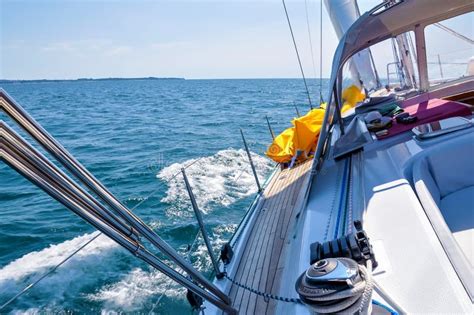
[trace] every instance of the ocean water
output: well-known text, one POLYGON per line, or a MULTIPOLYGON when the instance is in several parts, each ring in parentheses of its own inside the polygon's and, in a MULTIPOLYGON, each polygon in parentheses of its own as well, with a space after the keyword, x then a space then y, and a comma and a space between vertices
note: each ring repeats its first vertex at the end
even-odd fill
MULTIPOLYGON (((5 83, 0 85, 121 200, 131 209, 141 203, 134 211, 161 236, 182 254, 189 257, 196 268, 210 276, 211 267, 202 239, 198 236, 198 227, 181 176, 174 176, 182 167, 195 162, 187 171, 213 245, 216 250, 230 238, 256 193, 256 188, 238 129, 243 129, 252 152, 261 182, 269 176, 275 165, 263 155, 271 139, 265 120, 267 115, 276 133, 288 127, 295 114, 294 101, 302 114, 308 110, 303 81, 296 79, 256 80, 147 80, 79 81, 28 83, 5 83), (187 252, 188 244, 193 244, 191 252, 187 252)), ((93 313, 106 312, 177 314, 190 312, 184 289, 137 259, 105 236, 101 236, 3 311, 10 313, 93 313)), ((0 162, 0 305, 97 234, 93 228, 7 166, 0 162)), ((314 101, 319 93, 317 80, 309 80, 314 101)), ((27 138, 4 113, 0 113, 0 117, 27 138)))

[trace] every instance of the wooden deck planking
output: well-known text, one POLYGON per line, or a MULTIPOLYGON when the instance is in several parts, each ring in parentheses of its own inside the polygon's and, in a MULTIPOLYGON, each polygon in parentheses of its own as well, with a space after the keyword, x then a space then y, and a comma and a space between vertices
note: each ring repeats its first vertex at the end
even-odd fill
MULTIPOLYGON (((260 252, 259 262, 255 271, 255 275, 261 275, 259 276, 254 276, 254 280, 250 287, 257 288, 263 291, 265 287, 261 284, 266 282, 267 272, 263 272, 268 269, 271 257, 271 249, 275 240, 273 236, 276 232, 280 223, 281 217, 281 211, 285 211, 284 206, 280 208, 278 204, 285 205, 289 199, 289 194, 285 194, 279 193, 280 199, 272 205, 274 213, 273 212, 274 217, 270 233, 265 233, 266 242, 264 244, 264 249, 266 250, 260 252)), ((248 302, 247 315, 255 312, 257 298, 257 294, 250 294, 248 302)), ((287 180, 284 180, 285 184, 280 191, 280 192, 286 189, 293 188, 293 186, 289 187, 290 183, 296 178, 298 172, 292 172, 287 180)))
MULTIPOLYGON (((241 259, 239 262, 239 266, 236 273, 235 280, 242 282, 242 280, 247 279, 250 262, 247 260, 241 259)), ((240 308, 240 304, 242 300, 243 291, 240 287, 233 286, 230 292, 230 296, 233 301, 236 308, 240 308)), ((267 189, 264 194, 265 198, 269 198, 273 196, 275 192, 279 190, 279 186, 283 183, 273 180, 267 189)), ((249 238, 249 242, 246 247, 243 255, 247 256, 250 255, 255 255, 255 244, 257 240, 254 236, 253 238, 249 238), (249 254, 249 250, 251 253, 249 254)), ((260 227, 263 220, 267 217, 260 215, 260 214, 265 211, 265 207, 263 205, 257 210, 259 211, 258 216, 255 221, 255 223, 252 227, 251 235, 254 234, 256 227, 260 227)), ((279 179, 281 172, 280 172, 274 177, 279 179)))
MULTIPOLYGON (((274 230, 270 236, 273 241, 269 245, 265 254, 266 263, 265 268, 261 271, 266 271, 261 273, 260 283, 258 287, 259 291, 268 292, 268 284, 271 280, 271 277, 268 277, 270 268, 275 263, 276 253, 276 248, 280 247, 282 242, 279 231, 281 230, 285 223, 285 216, 291 206, 291 197, 298 189, 298 181, 301 175, 301 169, 298 169, 298 172, 294 172, 293 177, 288 178, 289 186, 287 186, 287 193, 284 193, 285 197, 284 202, 280 204, 280 209, 279 218, 274 230)), ((258 302, 255 308, 254 312, 264 313, 267 305, 263 297, 259 297, 255 296, 258 302)))
MULTIPOLYGON (((265 199, 258 210, 257 217, 251 231, 237 270, 233 278, 237 281, 260 291, 276 294, 279 289, 280 280, 275 278, 281 276, 282 263, 285 259, 280 259, 284 251, 284 246, 290 226, 294 224, 296 215, 300 210, 295 208, 299 205, 298 199, 301 194, 302 185, 308 177, 312 161, 308 161, 298 166, 281 171, 274 176, 263 195, 265 199)), ((229 293, 235 307, 242 314, 258 314, 274 312, 274 307, 269 307, 272 303, 267 303, 264 298, 233 284, 229 293)))
MULTIPOLYGON (((253 243, 250 247, 252 250, 244 252, 244 257, 251 257, 251 259, 245 259, 246 263, 246 268, 244 271, 244 277, 240 279, 240 282, 245 283, 252 287, 253 281, 256 279, 255 275, 257 268, 258 260, 262 257, 261 253, 262 249, 267 247, 265 241, 269 239, 264 237, 269 235, 270 231, 273 227, 275 218, 278 218, 277 212, 273 210, 284 196, 279 193, 285 186, 286 182, 281 180, 280 181, 281 175, 286 171, 282 171, 276 179, 277 181, 276 190, 266 198, 261 208, 260 217, 262 217, 261 225, 257 226, 257 232, 252 234, 251 238, 253 243)), ((242 293, 239 309, 244 313, 246 312, 251 292, 242 288, 237 289, 242 293)))
MULTIPOLYGON (((278 262, 271 268, 269 272, 275 275, 272 279, 272 287, 267 289, 276 292, 279 290, 281 282, 281 276, 284 270, 286 261, 286 251, 289 245, 287 241, 292 235, 289 235, 290 229, 290 225, 294 224, 299 211, 303 205, 304 198, 306 191, 300 188, 297 193, 293 195, 293 203, 292 212, 290 217, 289 224, 285 228, 285 236, 284 238, 285 242, 280 250, 278 257, 278 262), (276 266, 276 270, 274 269, 276 266)), ((274 314, 276 310, 277 305, 277 301, 269 301, 266 312, 266 314, 274 314)), ((305 181, 309 181, 311 179, 309 177, 305 177, 301 176, 299 180, 301 180, 300 185, 305 185, 305 181)))
MULTIPOLYGON (((293 214, 298 211, 295 211, 296 207, 296 198, 299 194, 301 190, 302 185, 304 181, 305 177, 300 175, 297 180, 294 184, 295 189, 290 196, 291 201, 283 217, 284 219, 283 223, 279 231, 278 235, 275 235, 276 243, 272 251, 272 257, 274 257, 273 263, 269 266, 268 273, 273 276, 269 278, 265 286, 265 292, 278 292, 279 288, 279 281, 281 272, 277 272, 280 264, 285 260, 283 256, 285 243, 287 239, 287 233, 291 224, 292 224, 293 214), (274 284, 277 282, 278 286, 274 284)), ((274 301, 270 301, 267 304, 266 310, 262 310, 261 315, 263 312, 272 314, 274 312, 268 310, 274 303, 274 301)))

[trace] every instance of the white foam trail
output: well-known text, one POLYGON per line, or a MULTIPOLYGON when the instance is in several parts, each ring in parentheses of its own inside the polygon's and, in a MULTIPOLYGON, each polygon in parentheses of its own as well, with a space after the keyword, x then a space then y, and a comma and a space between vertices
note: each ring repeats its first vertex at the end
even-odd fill
POLYGON ((20 315, 37 315, 45 313, 46 312, 39 310, 41 309, 35 308, 30 308, 26 310, 15 310, 11 312, 11 314, 20 315))
MULTIPOLYGON (((244 150, 227 149, 202 159, 186 171, 200 207, 203 211, 210 211, 215 204, 228 206, 240 199, 255 193, 257 188, 244 150)), ((101 236, 68 261, 67 264, 39 283, 35 292, 49 305, 60 305, 81 293, 81 288, 106 281, 109 275, 106 271, 120 260, 114 255, 120 247, 105 236, 101 236)), ((117 311, 137 311, 143 309, 144 302, 152 305, 160 294, 175 297, 184 298, 186 290, 156 270, 148 271, 137 268, 131 271, 120 281, 104 286, 95 293, 85 296, 91 300, 103 302, 104 312, 108 314, 117 311)), ((79 247, 92 238, 94 234, 86 234, 62 243, 50 246, 42 250, 29 253, 0 269, 0 296, 9 296, 15 293, 40 275, 59 263, 79 247)), ((162 201, 173 205, 168 215, 194 215, 189 210, 189 201, 182 177, 170 178, 184 167, 195 161, 191 159, 182 163, 176 163, 160 171, 157 177, 168 182, 168 189, 162 201)), ((199 242, 192 255, 195 266, 199 271, 208 271, 211 267, 207 251, 203 243, 199 242)), ((217 226, 210 237, 214 248, 219 248, 224 242, 224 235, 232 232, 235 228, 235 224, 217 226)), ((272 167, 269 160, 252 152, 252 154, 258 175, 262 182, 272 167)), ((43 310, 32 307, 18 312, 31 314, 35 314, 43 310)))
MULTIPOLYGON (((240 199, 249 196, 257 191, 256 183, 251 170, 245 150, 226 149, 222 150, 211 156, 202 158, 196 163, 186 170, 191 185, 199 206, 202 211, 207 212, 211 211, 213 204, 228 206, 240 199)), ((192 159, 181 163, 175 163, 165 168, 158 173, 157 177, 168 182, 168 189, 165 196, 161 201, 174 205, 168 212, 169 215, 185 215, 183 209, 188 207, 188 197, 183 180, 181 176, 171 178, 184 167, 196 161, 196 159, 192 159)), ((252 152, 252 157, 261 183, 272 168, 271 162, 266 158, 252 152)))
POLYGON ((145 303, 153 303, 161 294, 165 294, 167 297, 184 298, 186 290, 185 288, 174 282, 163 274, 157 271, 145 271, 139 268, 135 268, 123 279, 116 283, 102 287, 98 292, 87 296, 90 300, 102 302, 104 309, 112 311, 116 310, 130 312, 141 310, 145 303))
MULTIPOLYGON (((53 303, 62 301, 66 299, 66 295, 73 294, 79 291, 82 287, 100 280, 94 270, 97 266, 107 268, 107 264, 112 264, 116 257, 112 257, 118 248, 118 245, 108 238, 102 235, 71 258, 65 265, 58 269, 52 274, 41 281, 34 290, 35 294, 47 297, 47 303, 53 303)), ((11 262, 0 270, 0 293, 5 297, 13 295, 26 285, 33 281, 40 275, 59 263, 68 256, 75 250, 92 238, 95 234, 86 234, 56 245, 52 245, 42 250, 29 253, 11 262)))
MULTIPOLYGON (((184 299, 185 295, 186 289, 156 270, 146 271, 137 267, 129 273, 120 281, 103 287, 96 293, 87 296, 90 300, 102 302, 107 314, 113 313, 119 311, 132 312, 142 310, 145 304, 152 306, 159 298, 163 294, 168 297, 172 297, 176 299, 184 299)), ((211 263, 204 243, 200 240, 199 245, 194 248, 191 256, 195 268, 200 271, 207 271, 211 269, 211 263)), ((236 224, 229 224, 219 226, 214 228, 211 238, 211 243, 215 249, 220 248, 225 241, 224 234, 228 234, 233 232, 237 226, 236 224)), ((180 249, 181 254, 185 257, 186 245, 180 249)), ((155 309, 158 313, 160 309, 155 309)))

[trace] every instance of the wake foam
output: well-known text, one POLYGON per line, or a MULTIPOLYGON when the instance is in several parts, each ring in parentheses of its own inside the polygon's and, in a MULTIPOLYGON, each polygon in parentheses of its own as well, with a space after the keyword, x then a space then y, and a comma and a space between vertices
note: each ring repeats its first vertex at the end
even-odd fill
MULTIPOLYGON (((245 150, 226 149, 218 152, 214 155, 202 158, 197 163, 195 158, 181 163, 175 163, 165 168, 158 173, 156 177, 169 183, 165 197, 161 201, 173 205, 168 213, 170 215, 183 215, 184 207, 188 208, 188 196, 182 176, 179 175, 173 178, 182 168, 195 162, 193 165, 186 169, 186 173, 195 195, 200 209, 206 213, 212 210, 213 205, 229 206, 238 200, 251 195, 257 192, 257 188, 245 150)), ((254 153, 251 153, 259 178, 262 183, 266 176, 272 168, 271 162, 266 158, 254 153)))
MULTIPOLYGON (((95 240, 79 252, 53 273, 41 281, 30 293, 45 299, 50 304, 58 304, 76 294, 84 287, 95 283, 102 280, 102 277, 98 276, 94 269, 97 268, 105 269, 112 264, 115 259, 113 254, 119 249, 118 245, 102 234, 95 240)), ((32 281, 58 264, 75 250, 92 238, 95 234, 92 233, 83 235, 56 245, 52 245, 42 250, 29 253, 11 262, 0 270, 0 295, 4 297, 10 297, 32 281)))
MULTIPOLYGON (((159 313, 159 308, 155 305, 162 295, 175 299, 185 299, 186 289, 158 271, 154 270, 144 270, 140 268, 136 268, 127 274, 122 280, 112 284, 104 286, 97 292, 86 297, 92 301, 101 302, 104 309, 112 312, 116 311, 135 312, 147 308, 154 308, 159 313)), ((198 271, 203 272, 210 271, 212 267, 207 250, 201 238, 198 243, 192 250, 191 257, 192 264, 198 271)), ((224 244, 228 234, 233 233, 237 226, 236 224, 219 225, 213 229, 210 237, 211 243, 216 252, 224 244)), ((187 246, 184 245, 178 250, 183 257, 186 257, 187 246)))
MULTIPOLYGON (((105 313, 126 311, 130 312, 144 310, 144 305, 152 307, 162 294, 175 299, 184 299, 186 290, 156 270, 135 268, 130 271, 119 281, 101 286, 94 293, 84 294, 84 289, 94 287, 101 283, 107 283, 111 276, 115 275, 126 254, 116 256, 121 247, 107 237, 102 235, 78 253, 65 264, 39 283, 24 300, 45 301, 45 307, 52 306, 62 308, 82 294, 85 299, 101 303, 105 313)), ((226 149, 201 159, 186 170, 191 185, 201 210, 210 213, 215 206, 228 206, 241 199, 256 193, 257 189, 245 150, 226 149)), ((91 233, 27 254, 0 269, 0 296, 8 298, 41 275, 59 263, 74 251, 93 237, 91 233)), ((194 216, 189 207, 189 198, 181 175, 173 178, 182 168, 196 161, 192 159, 181 163, 172 164, 159 172, 156 177, 168 183, 166 194, 161 201, 171 204, 167 213, 171 216, 194 216)), ((200 239, 191 253, 193 264, 199 271, 208 272, 212 268, 205 245, 200 239)), ((224 224, 214 227, 210 236, 213 247, 217 250, 236 228, 237 224, 224 224)), ((272 162, 252 152, 252 156, 261 183, 272 169, 272 162)), ((24 310, 14 310, 13 312, 35 314, 43 310, 27 303, 20 306, 24 310)), ((184 245, 178 250, 185 256, 186 246, 184 245)))
POLYGON ((103 302, 103 309, 124 311, 131 312, 143 309, 145 304, 151 305, 163 294, 168 297, 179 298, 185 298, 186 289, 177 284, 163 274, 157 271, 146 271, 140 268, 134 269, 120 281, 103 287, 96 293, 88 295, 87 298, 93 301, 103 302))

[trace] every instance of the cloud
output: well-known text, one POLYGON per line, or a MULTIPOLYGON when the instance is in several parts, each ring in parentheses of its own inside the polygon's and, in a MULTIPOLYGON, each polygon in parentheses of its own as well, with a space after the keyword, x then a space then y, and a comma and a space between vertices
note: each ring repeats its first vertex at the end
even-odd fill
POLYGON ((104 39, 88 39, 84 40, 82 39, 80 40, 75 40, 55 41, 47 43, 45 46, 41 47, 41 51, 46 52, 62 52, 66 53, 77 52, 95 52, 105 50, 109 50, 116 47, 112 41, 104 39))
POLYGON ((126 55, 132 52, 133 50, 134 49, 130 46, 120 45, 119 46, 115 46, 107 47, 104 51, 104 56, 112 57, 113 56, 121 56, 126 55))
POLYGON ((74 50, 76 50, 75 49, 74 45, 70 42, 53 42, 55 43, 50 43, 40 49, 44 52, 70 52, 74 50))
POLYGON ((179 49, 192 47, 194 43, 191 41, 172 41, 170 42, 162 42, 154 43, 150 44, 150 48, 156 50, 179 49))

